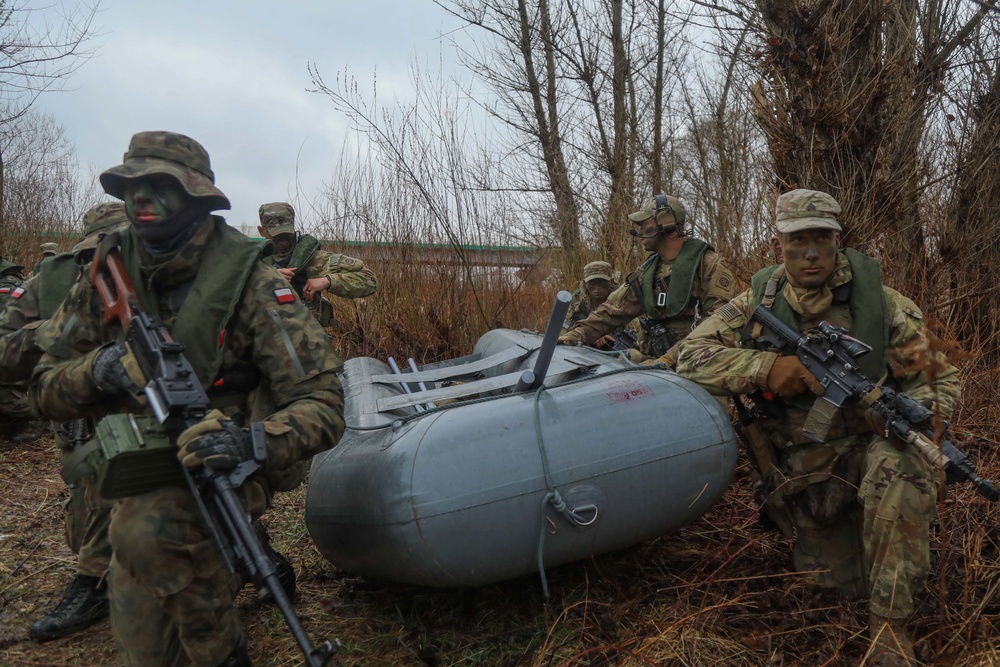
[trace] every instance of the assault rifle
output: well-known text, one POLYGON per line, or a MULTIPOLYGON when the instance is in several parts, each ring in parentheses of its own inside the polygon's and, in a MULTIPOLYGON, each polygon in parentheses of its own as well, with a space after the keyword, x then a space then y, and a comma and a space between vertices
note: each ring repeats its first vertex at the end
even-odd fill
POLYGON ((669 334, 663 324, 657 321, 652 320, 649 316, 642 316, 639 320, 641 326, 648 334, 650 345, 650 353, 653 358, 657 358, 667 353, 671 348, 671 343, 669 338, 669 334))
MULTIPOLYGON (((873 408, 885 419, 885 437, 893 436, 913 447, 932 465, 945 471, 950 484, 969 480, 980 495, 991 501, 1000 501, 1000 490, 995 483, 976 476, 974 463, 950 442, 942 438, 938 444, 934 443, 934 413, 907 394, 887 387, 879 387, 866 377, 857 366, 856 359, 873 350, 869 345, 849 335, 846 330, 826 322, 819 323, 819 335, 807 337, 790 327, 765 307, 757 305, 750 320, 760 325, 760 339, 783 351, 792 351, 824 388, 826 393, 816 401, 803 430, 804 435, 818 442, 824 441, 830 422, 829 417, 849 400, 858 401, 862 406, 873 408)), ((949 427, 944 421, 944 431, 949 427)))
POLYGON ((620 331, 617 335, 613 333, 609 334, 613 339, 611 346, 611 350, 626 352, 634 347, 637 342, 638 337, 632 330, 627 327, 622 327, 620 331))
MULTIPOLYGON (((184 354, 184 346, 173 339, 158 316, 143 311, 132 283, 112 237, 105 237, 100 244, 92 264, 90 280, 100 294, 105 307, 105 323, 118 321, 126 332, 126 340, 148 383, 143 391, 156 418, 165 428, 172 442, 187 428, 201 420, 210 409, 209 398, 184 354)), ((266 461, 266 449, 262 423, 252 423, 250 429, 255 460, 243 462, 232 472, 222 473, 205 466, 193 470, 178 464, 212 536, 230 571, 238 572, 270 594, 304 654, 308 667, 322 667, 340 647, 339 640, 325 641, 317 647, 313 646, 280 583, 274 563, 264 550, 246 512, 234 490, 266 461)))

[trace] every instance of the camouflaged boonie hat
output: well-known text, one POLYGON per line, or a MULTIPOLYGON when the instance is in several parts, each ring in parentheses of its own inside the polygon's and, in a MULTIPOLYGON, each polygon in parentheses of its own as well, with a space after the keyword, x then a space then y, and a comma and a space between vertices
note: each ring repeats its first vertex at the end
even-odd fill
POLYGON ((261 205, 259 209, 259 215, 261 226, 265 228, 272 237, 282 234, 289 233, 295 233, 294 222, 295 215, 293 207, 289 204, 284 202, 274 202, 261 205))
POLYGON ((592 280, 599 279, 603 279, 612 282, 612 276, 613 268, 610 263, 603 261, 595 261, 584 266, 583 273, 583 282, 586 283, 592 280))
POLYGON ((633 223, 638 224, 643 222, 660 212, 670 212, 674 213, 676 223, 681 224, 685 221, 686 215, 685 209, 678 198, 669 195, 659 194, 644 201, 640 210, 629 214, 629 218, 633 223))
POLYGON ((124 204, 117 202, 106 202, 97 205, 88 210, 83 217, 83 238, 73 246, 72 252, 76 253, 95 248, 101 233, 109 234, 126 227, 129 223, 124 204))
POLYGON ((124 181, 155 174, 166 174, 177 179, 187 194, 192 197, 207 200, 210 211, 231 209, 231 204, 227 197, 214 185, 215 179, 207 152, 201 144, 185 135, 163 131, 151 131, 134 134, 131 140, 122 165, 108 169, 100 175, 100 181, 106 193, 119 199, 124 199, 124 181))
POLYGON ((778 231, 782 233, 789 233, 806 229, 827 228, 842 231, 841 225, 837 222, 836 217, 841 211, 841 207, 833 197, 826 193, 819 191, 804 189, 796 189, 780 195, 777 201, 776 210, 776 226, 778 231))
POLYGON ((59 252, 58 244, 53 242, 47 242, 45 243, 41 243, 39 247, 43 254, 44 255, 53 255, 59 252))

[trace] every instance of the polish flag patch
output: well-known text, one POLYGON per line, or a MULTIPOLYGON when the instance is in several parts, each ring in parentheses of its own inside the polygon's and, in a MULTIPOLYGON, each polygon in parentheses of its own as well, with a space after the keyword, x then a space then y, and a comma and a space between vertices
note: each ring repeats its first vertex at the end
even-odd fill
POLYGON ((0 288, 0 294, 10 294, 12 290, 12 288, 8 286, 3 286, 1 287, 0 288))
POLYGON ((10 298, 14 299, 18 299, 24 294, 26 290, 22 287, 18 286, 11 291, 10 298))
POLYGON ((295 301, 295 295, 291 288, 282 288, 274 290, 274 295, 278 303, 281 304, 291 303, 295 301))

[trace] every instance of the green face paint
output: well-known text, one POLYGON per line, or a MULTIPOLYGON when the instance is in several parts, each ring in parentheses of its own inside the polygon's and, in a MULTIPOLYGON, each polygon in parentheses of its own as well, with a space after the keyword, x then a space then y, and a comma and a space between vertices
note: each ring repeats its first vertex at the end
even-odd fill
POLYGON ((127 180, 124 187, 124 202, 128 216, 136 225, 155 224, 170 218, 181 210, 190 197, 175 178, 164 174, 155 174, 135 179, 127 180))
POLYGON ((806 288, 815 288, 824 285, 835 269, 837 251, 839 247, 839 235, 832 229, 819 228, 798 231, 780 235, 779 240, 788 281, 795 287, 806 288))

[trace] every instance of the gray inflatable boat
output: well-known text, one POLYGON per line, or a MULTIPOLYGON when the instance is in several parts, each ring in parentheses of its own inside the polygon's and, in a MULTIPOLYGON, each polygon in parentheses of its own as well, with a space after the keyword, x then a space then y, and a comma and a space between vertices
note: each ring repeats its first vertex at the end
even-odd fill
POLYGON ((721 497, 731 480, 737 460, 736 437, 724 409, 706 391, 668 370, 644 368, 591 348, 553 345, 559 328, 551 323, 544 339, 537 333, 499 329, 482 335, 470 356, 400 372, 375 358, 350 358, 344 368, 346 434, 337 447, 314 458, 307 492, 305 520, 319 552, 340 569, 365 577, 436 587, 478 586, 540 571, 554 566, 617 550, 670 533, 697 519, 721 497))

